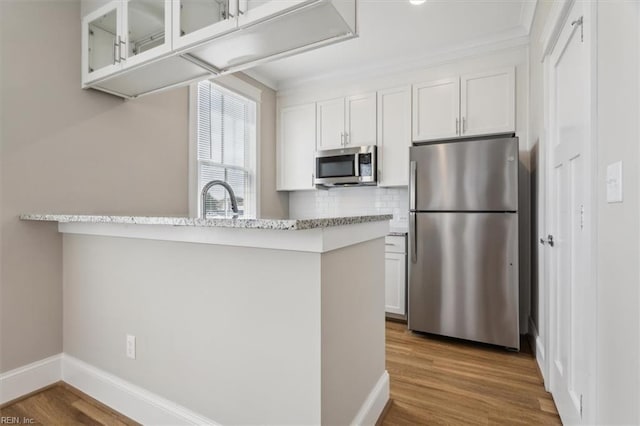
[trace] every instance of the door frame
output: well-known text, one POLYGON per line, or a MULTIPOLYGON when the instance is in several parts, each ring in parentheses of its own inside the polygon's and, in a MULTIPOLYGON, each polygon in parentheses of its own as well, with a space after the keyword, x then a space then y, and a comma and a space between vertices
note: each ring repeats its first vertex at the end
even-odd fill
MULTIPOLYGON (((588 142, 585 146, 585 161, 584 180, 589 189, 585 192, 585 226, 588 244, 585 254, 589 270, 586 275, 590 279, 585 285, 589 291, 586 298, 589 312, 593 313, 588 322, 581 325, 593 333, 592 347, 586 353, 589 375, 582 404, 583 408, 582 419, 583 423, 590 424, 595 422, 597 393, 596 380, 596 354, 597 340, 596 327, 597 305, 596 297, 597 275, 595 256, 597 252, 597 125, 597 2, 587 2, 584 7, 584 18, 588 24, 588 30, 584 31, 584 40, 588 57, 587 79, 589 83, 588 108, 590 119, 588 142)), ((538 239, 544 238, 549 234, 548 229, 552 192, 548 189, 553 136, 551 126, 551 77, 552 67, 550 58, 563 28, 567 23, 568 17, 575 0, 562 0, 555 3, 551 10, 541 38, 543 45, 541 61, 543 65, 544 115, 544 130, 541 135, 539 169, 538 239)), ((551 310, 550 271, 549 265, 550 255, 546 245, 538 244, 539 308, 538 334, 536 341, 536 355, 543 377, 545 389, 551 390, 551 360, 554 324, 551 310)))

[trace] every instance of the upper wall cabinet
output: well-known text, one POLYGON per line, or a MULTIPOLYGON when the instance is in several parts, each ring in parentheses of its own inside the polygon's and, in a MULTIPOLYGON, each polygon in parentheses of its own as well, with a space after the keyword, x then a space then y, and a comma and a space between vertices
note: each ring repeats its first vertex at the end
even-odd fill
POLYGON ((82 73, 84 83, 94 81, 124 69, 132 67, 170 52, 172 47, 171 38, 171 0, 116 0, 109 3, 84 17, 82 23, 83 68, 82 73))
POLYGON ((277 162, 278 190, 297 190, 314 189, 314 160, 316 129, 316 103, 307 104, 285 107, 280 110, 278 124, 277 155, 277 162))
POLYGON ((317 102, 317 150, 335 149, 347 146, 376 145, 377 139, 376 116, 376 92, 317 102))
POLYGON ((413 142, 515 132, 515 69, 511 67, 503 69, 417 84, 413 85, 413 142))
POLYGON ((465 75, 460 78, 461 86, 461 95, 460 114, 462 119, 461 135, 470 136, 515 132, 515 72, 513 68, 507 68, 494 71, 465 75))
POLYGON ((406 86, 379 91, 377 95, 378 124, 378 185, 386 187, 393 186, 407 186, 409 179, 409 148, 411 144, 411 86, 406 86))
POLYGON ((134 97, 189 83, 195 80, 239 71, 266 61, 287 56, 351 38, 356 36, 356 0, 115 0, 105 4, 100 8, 84 17, 82 24, 82 86, 95 88, 124 97, 134 97))

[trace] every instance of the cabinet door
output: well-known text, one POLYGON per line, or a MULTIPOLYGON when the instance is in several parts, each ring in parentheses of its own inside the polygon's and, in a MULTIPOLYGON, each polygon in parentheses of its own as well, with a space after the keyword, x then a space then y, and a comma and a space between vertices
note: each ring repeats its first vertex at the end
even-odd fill
POLYGON ((122 29, 123 9, 121 0, 116 0, 108 3, 93 12, 86 15, 82 20, 82 33, 81 37, 82 47, 82 78, 83 84, 100 79, 120 70, 122 66, 123 57, 120 50, 122 37, 122 29))
POLYGON ((345 105, 344 98, 330 100, 317 103, 317 137, 316 142, 317 150, 333 149, 340 148, 344 145, 345 113, 345 105))
POLYGON ((515 71, 513 67, 493 71, 461 76, 461 117, 462 121, 461 134, 465 136, 486 135, 490 134, 509 133, 515 131, 515 71))
POLYGON ((239 0, 239 25, 240 27, 269 18, 296 8, 308 3, 313 3, 315 0, 239 0))
POLYGON ((123 28, 122 53, 126 59, 123 63, 123 68, 134 66, 151 59, 161 56, 170 52, 172 47, 171 17, 172 9, 172 0, 124 0, 123 28))
POLYGON ((376 92, 352 96, 346 98, 345 135, 345 146, 376 145, 377 141, 376 108, 376 92))
POLYGON ((316 103, 306 104, 282 108, 279 115, 278 150, 278 162, 277 166, 278 176, 278 190, 295 190, 316 189, 313 182, 314 176, 314 160, 316 129, 316 103))
POLYGON ((397 253, 385 253, 385 312, 393 314, 406 315, 406 255, 397 253))
POLYGON ((411 144, 411 90, 410 85, 396 88, 379 91, 377 97, 378 109, 378 168, 378 186, 408 186, 409 172, 409 148, 411 144))
POLYGON ((413 85, 413 142, 450 138, 458 136, 459 132, 459 114, 460 88, 459 77, 440 80, 413 85))
POLYGON ((173 0, 173 23, 172 27, 173 37, 172 41, 174 50, 188 46, 195 45, 233 30, 237 29, 237 0, 173 0))

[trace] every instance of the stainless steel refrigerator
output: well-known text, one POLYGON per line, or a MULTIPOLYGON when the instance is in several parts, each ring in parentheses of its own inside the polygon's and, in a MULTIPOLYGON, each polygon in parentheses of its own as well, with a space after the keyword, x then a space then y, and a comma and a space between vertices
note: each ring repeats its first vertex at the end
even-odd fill
POLYGON ((408 329, 519 349, 518 173, 518 139, 514 137, 443 142, 410 147, 409 224, 409 264, 408 329))

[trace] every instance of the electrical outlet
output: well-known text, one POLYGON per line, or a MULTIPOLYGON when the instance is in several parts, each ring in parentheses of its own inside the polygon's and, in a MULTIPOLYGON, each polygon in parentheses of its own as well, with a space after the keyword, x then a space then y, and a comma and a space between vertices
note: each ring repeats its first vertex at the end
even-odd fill
POLYGON ((131 335, 127 335, 126 338, 126 356, 131 359, 136 359, 136 340, 135 336, 131 335))

